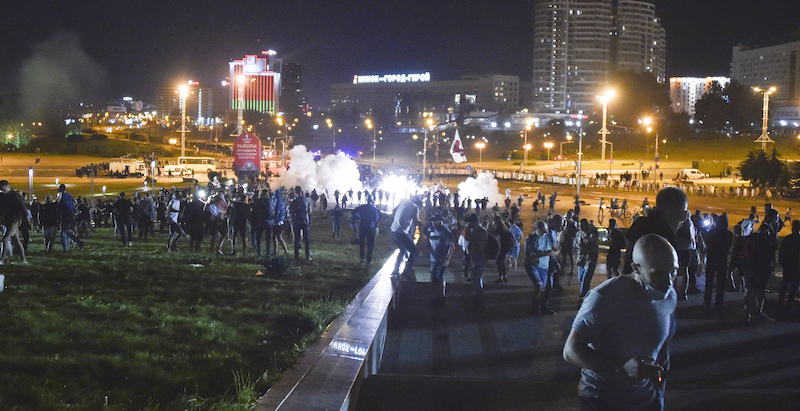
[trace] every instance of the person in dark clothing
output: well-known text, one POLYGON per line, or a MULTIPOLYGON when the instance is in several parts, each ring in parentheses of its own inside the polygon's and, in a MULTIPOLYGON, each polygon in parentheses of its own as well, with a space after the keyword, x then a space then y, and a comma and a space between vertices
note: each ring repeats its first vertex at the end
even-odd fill
POLYGON ((336 240, 339 238, 342 222, 343 212, 340 206, 337 203, 334 208, 330 211, 329 216, 332 221, 332 239, 336 240))
POLYGON ((274 217, 274 203, 267 190, 256 191, 250 211, 249 218, 251 230, 251 242, 256 252, 257 256, 261 256, 261 240, 266 232, 266 255, 269 255, 272 235, 271 228, 272 224, 267 222, 274 217))
POLYGON ((195 252, 200 252, 200 247, 204 237, 204 204, 199 198, 195 197, 184 206, 184 209, 182 219, 182 223, 186 229, 187 234, 189 235, 189 250, 195 252))
POLYGON ((361 205, 354 209, 351 216, 357 225, 359 234, 360 254, 360 262, 369 265, 371 262, 379 223, 381 216, 379 211, 374 205, 374 197, 367 195, 366 200, 366 204, 361 205), (366 262, 365 259, 365 247, 366 249, 366 262))
POLYGON ((800 220, 791 220, 791 227, 792 233, 783 239, 779 251, 779 261, 783 269, 783 279, 781 284, 777 306, 776 318, 781 319, 788 318, 791 314, 791 309, 797 293, 798 286, 800 286, 800 220))
POLYGON ((231 255, 235 255, 237 240, 240 240, 242 244, 242 254, 246 253, 246 240, 247 224, 250 206, 246 201, 247 199, 245 194, 238 194, 236 200, 232 203, 232 207, 230 211, 230 222, 233 228, 232 233, 232 248, 231 255))
POLYGON ((763 223, 756 232, 745 238, 742 253, 742 265, 744 269, 743 277, 745 289, 744 306, 748 321, 765 316, 763 310, 765 298, 765 289, 774 268, 775 251, 777 247, 776 240, 772 234, 770 226, 763 223))
POLYGON ((2 253, 0 253, 0 265, 3 265, 5 259, 11 257, 11 252, 12 246, 18 248, 21 258, 22 264, 27 264, 25 250, 19 236, 19 230, 21 225, 26 223, 30 225, 28 214, 24 199, 17 191, 12 190, 9 182, 5 180, 0 180, 0 216, 2 219, 0 222, 6 229, 3 235, 2 253))
POLYGON ((513 247, 516 241, 508 227, 500 216, 494 216, 489 234, 495 236, 499 239, 500 249, 499 253, 496 259, 496 265, 499 277, 494 283, 508 282, 506 266, 506 260, 509 253, 513 247))
POLYGON ((609 246, 607 256, 607 277, 610 278, 620 275, 620 267, 622 254, 622 250, 625 246, 625 238, 621 230, 618 228, 616 219, 609 219, 608 224, 608 238, 609 246))
POLYGON ((656 198, 656 206, 645 216, 641 217, 634 222, 625 234, 628 243, 625 255, 625 262, 623 266, 623 274, 630 274, 632 270, 632 253, 635 242, 646 234, 658 234, 674 245, 676 241, 676 233, 688 218, 688 198, 682 189, 675 187, 667 187, 659 191, 656 198))
POLYGON ((721 310, 724 300, 724 294, 727 282, 728 260, 733 240, 733 233, 728 230, 729 223, 727 213, 716 217, 716 221, 706 236, 706 253, 707 257, 706 274, 706 282, 704 294, 704 304, 706 308, 710 308, 711 304, 713 288, 716 287, 716 294, 715 305, 717 310, 721 310))
POLYGON ((310 251, 310 236, 309 232, 311 219, 311 206, 309 198, 305 197, 302 193, 301 187, 297 186, 295 190, 297 196, 290 204, 290 210, 294 235, 294 254, 296 259, 299 258, 299 253, 301 246, 301 240, 305 246, 305 256, 307 260, 311 260, 310 251))
POLYGON ((44 233, 45 249, 48 253, 50 251, 58 233, 58 228, 60 221, 60 212, 58 207, 58 203, 54 202, 51 195, 47 195, 44 204, 40 207, 39 214, 39 225, 43 230, 44 233))
POLYGON ((132 202, 126 198, 125 192, 121 192, 117 201, 115 202, 113 207, 117 222, 117 226, 121 236, 122 243, 123 245, 132 246, 132 234, 133 224, 132 220, 133 206, 132 202))
POLYGON ((73 196, 66 192, 66 187, 63 183, 59 185, 57 203, 59 204, 60 216, 60 232, 62 247, 65 252, 69 250, 69 241, 71 240, 75 242, 79 248, 82 248, 84 244, 82 240, 78 239, 73 230, 73 226, 75 222, 75 201, 73 196))

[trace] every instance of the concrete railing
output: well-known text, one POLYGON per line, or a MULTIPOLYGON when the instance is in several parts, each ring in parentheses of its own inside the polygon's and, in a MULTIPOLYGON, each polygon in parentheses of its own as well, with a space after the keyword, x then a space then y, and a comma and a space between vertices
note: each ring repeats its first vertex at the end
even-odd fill
POLYGON ((285 373, 280 381, 258 400, 255 410, 346 410, 356 403, 362 379, 377 373, 381 360, 386 336, 388 312, 395 290, 391 275, 396 257, 396 251, 384 264, 367 285, 353 299, 342 314, 331 323, 318 341, 307 351, 296 365, 285 373))

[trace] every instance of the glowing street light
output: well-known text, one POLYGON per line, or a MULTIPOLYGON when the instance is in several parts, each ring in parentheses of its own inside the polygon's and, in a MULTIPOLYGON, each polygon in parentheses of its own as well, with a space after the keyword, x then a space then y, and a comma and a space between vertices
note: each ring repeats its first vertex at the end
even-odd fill
MULTIPOLYGON (((529 118, 529 119, 526 120, 526 123, 524 135, 524 142, 523 147, 527 147, 529 146, 527 140, 528 136, 528 132, 531 130, 532 126, 533 120, 529 118)), ((523 174, 525 172, 525 168, 528 161, 528 148, 525 148, 524 153, 524 158, 522 166, 522 170, 523 174)))
POLYGON ((545 141, 544 146, 547 150, 547 161, 550 161, 550 156, 551 148, 553 147, 553 143, 551 142, 546 142, 545 141))
POLYGON ((768 128, 769 97, 769 95, 777 91, 777 88, 773 86, 766 90, 759 87, 753 87, 753 91, 760 92, 763 94, 763 106, 762 111, 763 115, 762 122, 762 134, 753 142, 758 142, 762 143, 762 151, 766 151, 766 144, 775 142, 769 137, 767 132, 768 128))
POLYGON ((328 128, 332 129, 333 133, 333 148, 335 152, 336 146, 336 130, 333 126, 332 121, 330 118, 327 118, 326 121, 328 128))
POLYGON ((563 145, 566 144, 570 144, 575 142, 573 141, 572 140, 572 136, 568 134, 566 137, 568 141, 562 142, 560 144, 560 148, 559 159, 562 163, 561 165, 563 166, 563 145))
POLYGON ((186 117, 186 99, 188 95, 188 85, 181 85, 179 88, 179 92, 180 96, 182 117, 181 126, 179 130, 181 134, 181 157, 185 157, 185 133, 189 131, 186 127, 185 123, 186 117))
POLYGON ((483 142, 477 142, 475 145, 475 147, 479 149, 479 163, 482 163, 482 151, 485 147, 487 145, 483 142))
POLYGON ((426 178, 427 158, 427 150, 428 128, 433 126, 434 122, 432 118, 429 117, 425 122, 424 133, 423 159, 423 174, 422 172, 423 182, 426 178))
POLYGON ((376 160, 376 142, 377 144, 376 135, 376 131, 377 131, 373 124, 371 119, 366 119, 366 125, 368 129, 372 129, 373 131, 373 164, 376 160))
POLYGON ((603 106, 602 129, 597 133, 601 135, 601 160, 605 160, 605 146, 609 143, 607 140, 607 136, 610 132, 607 127, 607 112, 608 102, 614 97, 615 93, 613 90, 609 89, 601 96, 596 97, 602 102, 603 106))

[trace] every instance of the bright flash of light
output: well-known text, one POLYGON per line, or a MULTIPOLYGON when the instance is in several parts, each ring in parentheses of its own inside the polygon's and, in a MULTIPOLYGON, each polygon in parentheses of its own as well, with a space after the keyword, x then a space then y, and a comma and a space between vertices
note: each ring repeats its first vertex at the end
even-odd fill
POLYGON ((397 202, 410 196, 419 193, 422 189, 416 184, 406 175, 396 175, 392 174, 384 177, 380 185, 381 189, 391 194, 397 202))
POLYGON ((206 198, 207 197, 207 193, 206 191, 202 189, 198 189, 195 194, 196 194, 197 197, 202 200, 206 198))

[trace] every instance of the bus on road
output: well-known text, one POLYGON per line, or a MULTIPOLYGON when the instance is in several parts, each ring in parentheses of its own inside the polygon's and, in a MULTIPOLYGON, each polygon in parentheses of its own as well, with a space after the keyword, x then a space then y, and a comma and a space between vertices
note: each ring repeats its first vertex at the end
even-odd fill
POLYGON ((189 173, 193 175, 199 173, 206 173, 217 170, 217 159, 213 157, 178 157, 177 162, 171 162, 164 166, 164 172, 170 176, 184 176, 189 173))

